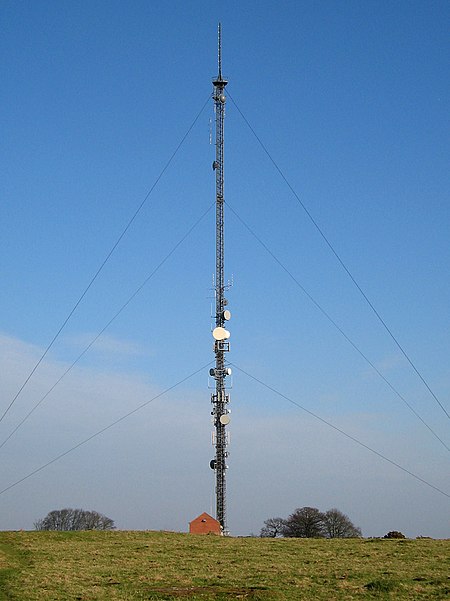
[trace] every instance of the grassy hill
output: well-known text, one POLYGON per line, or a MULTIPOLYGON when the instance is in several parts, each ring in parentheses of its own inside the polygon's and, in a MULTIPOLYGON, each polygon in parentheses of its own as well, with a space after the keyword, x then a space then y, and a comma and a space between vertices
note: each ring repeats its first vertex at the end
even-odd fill
POLYGON ((223 601, 234 599, 258 601, 360 599, 450 599, 450 541, 428 540, 339 540, 228 538, 157 532, 1 532, 0 537, 0 601, 99 601, 103 600, 152 601, 174 600, 223 601))

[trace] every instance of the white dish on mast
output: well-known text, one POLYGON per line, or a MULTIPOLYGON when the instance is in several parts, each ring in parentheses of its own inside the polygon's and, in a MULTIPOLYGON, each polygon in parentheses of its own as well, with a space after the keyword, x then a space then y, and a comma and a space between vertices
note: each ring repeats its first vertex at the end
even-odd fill
POLYGON ((224 328, 219 326, 214 329, 212 333, 214 339, 218 341, 221 341, 230 338, 230 332, 228 331, 224 328))

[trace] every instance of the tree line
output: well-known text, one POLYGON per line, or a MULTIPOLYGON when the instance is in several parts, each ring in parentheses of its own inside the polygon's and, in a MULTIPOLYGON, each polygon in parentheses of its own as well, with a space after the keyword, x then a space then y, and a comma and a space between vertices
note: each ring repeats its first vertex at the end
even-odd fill
POLYGON ((325 538, 357 538, 362 536, 361 529, 355 526, 347 515, 335 508, 330 509, 324 512, 320 512, 319 509, 312 507, 303 507, 295 510, 288 518, 274 517, 266 520, 260 534, 261 537, 325 538))
POLYGON ((114 521, 108 517, 95 511, 88 511, 81 509, 64 508, 66 509, 54 510, 48 513, 45 517, 34 522, 34 526, 36 530, 47 531, 69 531, 92 530, 111 530, 115 529, 114 521))

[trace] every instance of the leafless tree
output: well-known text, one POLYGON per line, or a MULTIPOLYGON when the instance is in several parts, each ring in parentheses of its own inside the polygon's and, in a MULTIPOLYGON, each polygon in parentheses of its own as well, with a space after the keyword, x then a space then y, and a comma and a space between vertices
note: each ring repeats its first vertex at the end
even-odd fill
POLYGON ((264 526, 261 530, 260 535, 262 537, 269 537, 274 538, 283 536, 284 529, 285 525, 285 519, 278 517, 266 519, 264 523, 264 526))
POLYGON ((54 510, 48 513, 45 518, 37 520, 34 524, 35 530, 75 531, 76 530, 111 530, 115 529, 114 521, 106 516, 95 511, 87 511, 80 509, 65 508, 60 510, 54 510))
POLYGON ((303 507, 298 509, 292 514, 288 518, 285 522, 285 525, 283 533, 285 537, 315 538, 324 537, 325 533, 323 521, 323 515, 317 508, 309 507, 303 507))
POLYGON ((323 523, 326 537, 331 538, 357 538, 362 536, 360 527, 355 527, 347 515, 346 515, 334 507, 323 514, 323 523))

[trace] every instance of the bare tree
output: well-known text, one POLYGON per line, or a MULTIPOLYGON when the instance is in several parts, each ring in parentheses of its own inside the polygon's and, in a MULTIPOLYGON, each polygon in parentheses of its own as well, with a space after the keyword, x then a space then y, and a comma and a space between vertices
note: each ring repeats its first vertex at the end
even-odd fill
POLYGON ((60 510, 54 510, 48 513, 45 518, 37 520, 34 524, 35 530, 75 531, 76 530, 111 530, 115 529, 114 521, 106 516, 95 511, 87 511, 80 509, 65 508, 60 510))
POLYGON ((278 537, 282 536, 289 537, 312 538, 320 537, 335 538, 356 538, 362 536, 361 529, 353 524, 349 517, 336 508, 332 508, 324 513, 320 512, 317 508, 309 507, 303 507, 298 509, 286 519, 278 518, 270 518, 264 522, 264 526, 261 530, 260 537, 278 537))
POLYGON ((326 537, 331 538, 357 538, 362 536, 361 530, 359 527, 355 527, 347 515, 346 515, 334 507, 324 513, 322 517, 326 537))
POLYGON ((64 531, 73 529, 72 524, 72 514, 74 510, 66 508, 59 510, 54 510, 48 513, 46 517, 40 520, 34 524, 36 529, 43 530, 51 530, 64 531))
POLYGON ((285 522, 283 534, 287 537, 312 538, 325 537, 323 521, 323 515, 317 508, 309 507, 298 508, 285 522))
POLYGON ((274 538, 283 536, 285 525, 285 519, 278 517, 266 519, 264 523, 264 526, 261 530, 260 535, 262 537, 269 537, 274 538))

